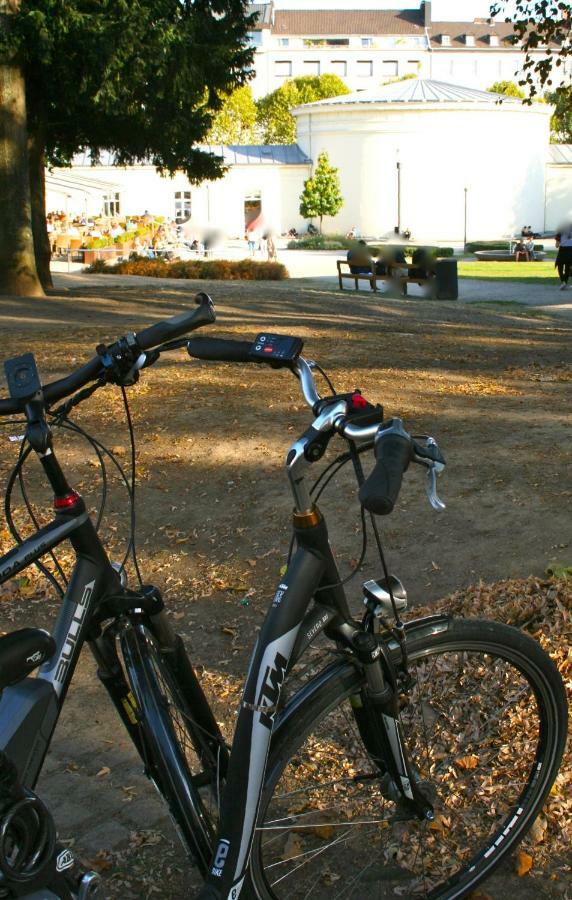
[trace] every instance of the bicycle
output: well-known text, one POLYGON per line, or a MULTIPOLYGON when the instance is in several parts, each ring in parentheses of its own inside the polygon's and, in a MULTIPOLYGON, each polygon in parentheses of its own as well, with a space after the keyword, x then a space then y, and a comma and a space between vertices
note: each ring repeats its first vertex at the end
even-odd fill
MULTIPOLYGON (((56 497, 67 502, 46 539, 30 538, 13 553, 9 575, 67 537, 77 553, 79 572, 70 583, 81 616, 71 655, 74 661, 84 639, 97 657, 103 680, 151 776, 167 799, 189 852, 207 878, 200 899, 360 897, 374 889, 379 897, 463 897, 485 879, 527 833, 554 782, 565 745, 567 721, 565 692, 555 665, 533 640, 508 626, 477 620, 455 620, 443 614, 402 622, 408 598, 400 581, 387 570, 375 517, 393 511, 405 470, 413 462, 427 469, 429 501, 440 509, 435 479, 446 463, 434 439, 408 435, 399 419, 388 420, 357 391, 320 397, 313 374, 319 367, 303 358, 301 339, 262 333, 253 343, 209 338, 176 338, 171 334, 140 366, 167 350, 184 345, 192 358, 244 364, 265 363, 294 372, 315 420, 287 452, 286 467, 294 499, 293 529, 295 545, 258 637, 246 679, 230 754, 224 743, 180 641, 170 629, 156 588, 131 591, 121 584, 76 496, 57 480, 56 497), (360 487, 364 541, 360 562, 365 558, 365 515, 368 510, 384 576, 364 582, 364 618, 353 617, 328 540, 326 524, 306 483, 307 468, 321 459, 336 434, 346 440, 349 448, 319 478, 316 498, 340 467, 351 461, 360 487), (360 456, 374 448, 376 463, 367 480, 360 456), (323 641, 329 660, 324 667, 311 651, 323 641)), ((84 398, 89 380, 102 379, 100 361, 43 390, 48 402, 79 391, 67 404, 84 398)), ((59 657, 45 635, 38 681, 52 692, 54 665, 67 647, 62 624, 54 630, 59 657)), ((107 347, 108 371, 121 384, 152 341, 132 339, 128 370, 107 347)), ((21 767, 18 773, 32 803, 35 766, 21 767)), ((0 401, 0 414, 12 413, 30 405, 0 401)), ((38 729, 30 714, 23 722, 29 733, 38 729)), ((53 463, 40 457, 50 481, 53 463)), ((0 706, 0 735, 4 730, 4 697, 0 706)), ((0 579, 6 578, 5 556, 0 562, 0 579)), ((0 871, 4 864, 0 822, 0 871)), ((49 701, 52 718, 59 701, 49 701)))

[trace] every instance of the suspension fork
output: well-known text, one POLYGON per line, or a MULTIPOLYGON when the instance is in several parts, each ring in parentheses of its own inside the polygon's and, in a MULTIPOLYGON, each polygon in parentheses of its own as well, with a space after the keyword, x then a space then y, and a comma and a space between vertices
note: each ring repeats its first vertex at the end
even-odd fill
POLYGON ((419 787, 408 754, 399 717, 399 704, 397 678, 393 664, 385 645, 369 631, 356 631, 351 638, 352 649, 363 670, 366 683, 361 692, 351 698, 352 710, 365 747, 373 761, 383 775, 387 774, 391 780, 387 786, 393 800, 397 800, 421 820, 434 820, 434 811, 432 805, 419 787))

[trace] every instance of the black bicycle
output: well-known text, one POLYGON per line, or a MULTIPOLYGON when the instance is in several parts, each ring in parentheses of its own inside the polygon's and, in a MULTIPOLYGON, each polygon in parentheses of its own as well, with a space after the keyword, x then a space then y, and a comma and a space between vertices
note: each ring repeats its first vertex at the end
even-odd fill
POLYGON ((208 297, 202 294, 199 310, 99 349, 98 357, 73 375, 42 389, 32 359, 21 356, 8 371, 13 400, 0 401, 0 414, 25 413, 27 445, 35 451, 55 492, 56 520, 0 560, 0 582, 68 539, 78 559, 52 636, 33 629, 0 638, 0 747, 4 750, 0 834, 0 887, 9 896, 31 896, 40 888, 57 897, 87 897, 96 883, 92 872, 71 877, 72 854, 56 845, 51 818, 33 790, 82 642, 87 641, 99 664, 99 673, 150 775, 166 798, 190 854, 207 878, 200 898, 256 898, 389 897, 462 897, 475 888, 529 830, 556 777, 566 738, 566 699, 558 671, 538 644, 515 629, 495 623, 436 615, 403 623, 406 594, 401 582, 387 571, 375 515, 392 511, 405 469, 413 462, 427 469, 430 503, 440 509, 435 480, 445 461, 433 438, 409 436, 399 419, 387 419, 357 391, 320 398, 312 372, 322 370, 302 357, 300 339, 263 333, 253 342, 179 337, 215 317, 208 297), (226 747, 179 638, 172 632, 156 588, 128 589, 108 559, 79 496, 69 486, 56 460, 45 410, 68 395, 68 402, 51 413, 56 422, 65 423, 72 408, 105 383, 127 385, 163 352, 182 346, 196 359, 287 368, 296 375, 315 420, 289 450, 285 462, 295 503, 291 556, 257 640, 246 679, 231 753, 226 747), (341 466, 352 463, 360 487, 365 559, 367 509, 380 558, 383 576, 363 582, 363 616, 358 620, 351 613, 316 499, 341 466), (344 452, 320 475, 313 494, 306 484, 307 468, 321 459, 335 435, 345 440, 344 452), (360 459, 374 447, 377 462, 366 480, 360 459), (37 678, 26 677, 40 663, 37 678))

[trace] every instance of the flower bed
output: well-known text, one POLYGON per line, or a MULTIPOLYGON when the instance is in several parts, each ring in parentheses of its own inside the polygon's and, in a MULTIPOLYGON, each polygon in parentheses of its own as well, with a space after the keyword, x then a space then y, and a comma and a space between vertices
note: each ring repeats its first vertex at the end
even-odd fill
POLYGON ((274 262, 255 261, 250 259, 234 260, 213 259, 184 261, 176 260, 171 262, 160 259, 143 259, 129 260, 105 267, 100 266, 88 267, 87 271, 108 274, 118 274, 165 278, 224 280, 282 280, 288 278, 288 272, 282 264, 274 262))

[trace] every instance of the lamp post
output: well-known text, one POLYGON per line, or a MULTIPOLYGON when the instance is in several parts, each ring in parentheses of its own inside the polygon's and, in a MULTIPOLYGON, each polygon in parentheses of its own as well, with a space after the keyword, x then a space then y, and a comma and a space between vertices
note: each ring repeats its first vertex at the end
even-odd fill
POLYGON ((397 174, 397 225, 394 230, 397 235, 399 235, 401 231, 401 164, 398 160, 396 164, 397 174))
POLYGON ((464 187, 464 252, 466 252, 467 238, 467 220, 468 198, 468 187, 464 187))

